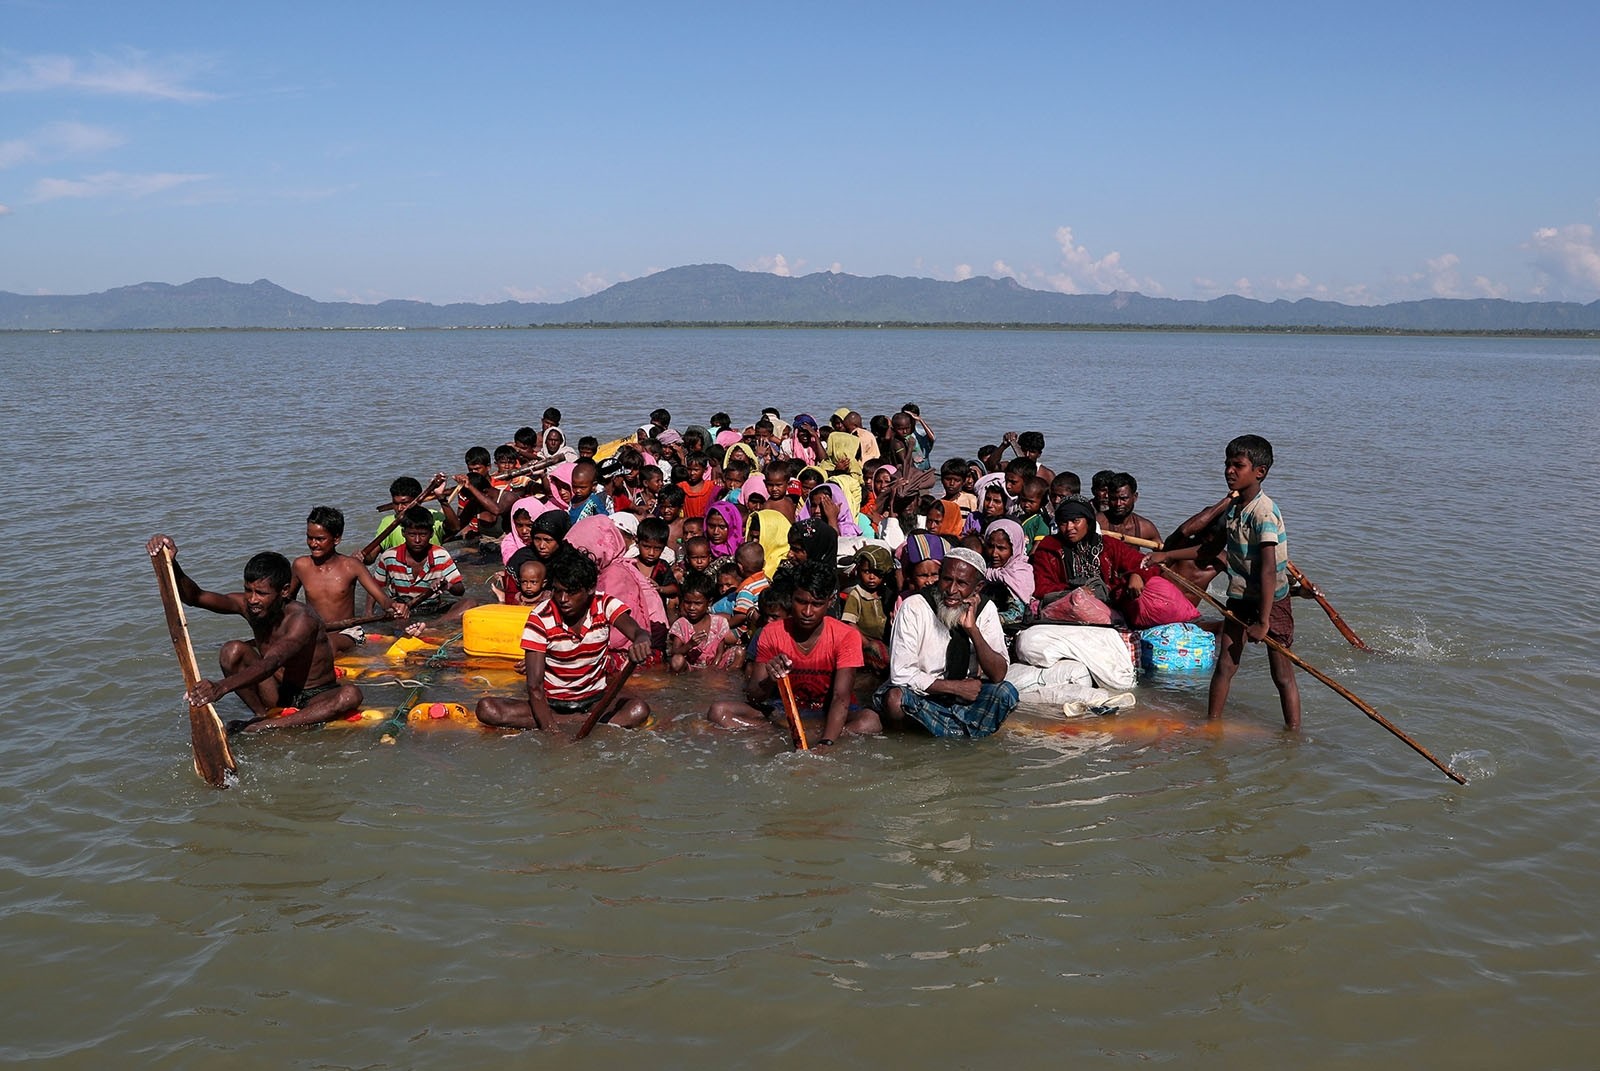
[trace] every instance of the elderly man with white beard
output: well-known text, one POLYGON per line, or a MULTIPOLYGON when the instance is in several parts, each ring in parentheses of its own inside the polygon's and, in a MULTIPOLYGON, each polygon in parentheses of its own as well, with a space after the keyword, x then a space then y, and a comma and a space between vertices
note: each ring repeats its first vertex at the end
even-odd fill
POLYGON ((978 738, 994 733, 1018 703, 1018 692, 1006 679, 1008 662, 1002 625, 993 604, 981 601, 985 563, 979 554, 963 547, 946 552, 938 583, 907 599, 896 614, 891 632, 889 680, 874 694, 873 704, 889 726, 913 721, 935 736, 978 738))

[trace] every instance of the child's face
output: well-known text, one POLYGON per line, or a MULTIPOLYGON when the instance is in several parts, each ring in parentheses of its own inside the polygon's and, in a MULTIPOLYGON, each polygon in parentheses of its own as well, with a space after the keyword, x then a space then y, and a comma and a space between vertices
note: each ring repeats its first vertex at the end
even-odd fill
POLYGON ((681 504, 677 504, 662 502, 659 508, 659 514, 662 519, 670 523, 677 521, 682 515, 682 508, 681 504))
POLYGON ((593 459, 597 449, 594 445, 586 444, 578 446, 578 454, 581 459, 593 459))
POLYGON ((820 485, 821 481, 815 472, 809 472, 800 477, 800 483, 802 488, 802 492, 809 497, 813 489, 820 485))
POLYGON ((985 556, 991 568, 998 569, 1006 565, 1012 557, 1014 551, 1007 533, 1000 530, 992 530, 985 536, 984 543, 985 556))
POLYGON ((737 591, 741 581, 741 577, 735 568, 727 568, 720 571, 717 578, 720 595, 725 597, 737 591))
POLYGON ((832 497, 827 491, 820 488, 811 492, 808 499, 810 506, 810 512, 813 517, 826 518, 829 513, 828 507, 832 504, 832 497))
POLYGON ((936 527, 943 523, 945 511, 943 504, 937 501, 928 507, 926 515, 927 524, 931 527, 936 527))
POLYGON ((869 592, 877 592, 882 588, 885 581, 884 577, 871 568, 863 566, 858 566, 857 571, 858 582, 861 588, 869 592))
POLYGON ((512 471, 516 466, 516 458, 514 457, 496 458, 495 465, 497 474, 503 474, 512 471))
POLYGON ((686 518, 683 524, 682 531, 682 539, 696 538, 704 535, 704 522, 702 518, 686 518))
POLYGON ((902 413, 894 416, 891 420, 892 435, 897 439, 907 439, 912 435, 913 423, 911 417, 902 413))
POLYGON ((682 615, 691 622, 697 623, 706 617, 709 610, 709 603, 703 592, 693 591, 683 593, 679 600, 679 605, 682 615))
POLYGON ((1021 492, 1024 477, 1018 472, 1006 472, 1004 480, 1006 493, 1013 498, 1019 497, 1021 492))
POLYGON ((1005 509, 1003 496, 999 489, 992 486, 986 489, 982 509, 984 515, 990 517, 1000 517, 1004 515, 1005 509))
POLYGON ((961 473, 941 474, 941 481, 947 499, 953 499, 962 491, 965 481, 965 475, 961 473))
POLYGON ((893 475, 885 469, 880 468, 873 473, 873 489, 875 494, 882 495, 888 492, 893 480, 893 475))
POLYGON ((705 525, 706 535, 713 544, 722 544, 728 542, 729 528, 726 520, 720 512, 710 514, 705 519, 705 525))
POLYGON ((518 539, 525 545, 532 541, 533 527, 533 521, 525 510, 518 510, 513 517, 513 524, 518 539))
POLYGON ((585 501, 593 492, 594 488, 593 474, 586 466, 575 470, 572 475, 571 492, 570 500, 575 504, 585 501))
POLYGON ((663 487, 664 481, 664 474, 658 469, 652 468, 643 478, 643 487, 648 491, 652 493, 659 493, 663 487))
POLYGON ((312 557, 320 560, 327 557, 333 553, 339 541, 327 529, 320 525, 307 523, 306 528, 306 545, 312 557))
POLYGON ((965 475, 963 483, 963 491, 970 494, 975 492, 976 482, 979 477, 979 472, 973 468, 969 467, 965 475))
POLYGON ((1041 511, 1043 505, 1040 493, 1024 493, 1019 500, 1021 508, 1025 514, 1032 515, 1041 511))
POLYGON ((431 541, 432 527, 416 527, 406 526, 404 530, 404 538, 409 553, 413 558, 420 559, 427 549, 431 541))
POLYGON ((707 465, 705 461, 698 459, 690 461, 688 465, 690 476, 690 482, 697 484, 703 481, 706 475, 707 465))
POLYGON ((731 471, 723 471, 723 483, 726 490, 731 491, 737 491, 742 485, 745 478, 739 473, 731 471))
POLYGON ((1259 485, 1266 475, 1267 470, 1252 463, 1246 455, 1227 456, 1225 464, 1225 480, 1230 491, 1240 491, 1259 485))
POLYGON ((698 572, 703 572, 709 567, 712 557, 709 548, 697 546, 692 550, 686 552, 685 560, 689 567, 698 572))
POLYGON ((543 594, 545 585, 546 571, 543 562, 525 562, 519 571, 518 582, 519 592, 524 602, 530 602, 543 594))
POLYGON ((660 560, 665 548, 666 542, 648 539, 640 539, 638 543, 638 559, 642 564, 653 565, 660 560))
POLYGON ((787 492, 788 481, 786 476, 768 472, 765 476, 765 482, 768 500, 773 501, 785 496, 787 492))

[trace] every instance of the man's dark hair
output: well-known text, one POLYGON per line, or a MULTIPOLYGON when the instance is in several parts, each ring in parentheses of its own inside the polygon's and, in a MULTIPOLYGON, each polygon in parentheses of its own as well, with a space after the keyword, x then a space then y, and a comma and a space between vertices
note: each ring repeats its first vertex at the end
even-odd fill
POLYGON ((1269 470, 1273 463, 1273 450, 1269 441, 1262 437, 1250 433, 1233 438, 1226 446, 1225 457, 1245 456, 1254 466, 1269 470))
POLYGON ((290 563, 287 558, 276 552, 267 551, 256 554, 247 561, 244 570, 244 582, 248 584, 261 580, 268 580, 277 590, 289 586, 292 573, 290 563))
POLYGON ((1135 477, 1128 472, 1117 472, 1107 482, 1107 486, 1110 491, 1115 492, 1122 487, 1126 487, 1136 495, 1138 489, 1135 477))
POLYGON ((420 505, 413 505, 402 513, 402 529, 407 530, 421 528, 425 528, 432 532, 434 525, 434 515, 430 510, 420 505))
POLYGON ((599 441, 596 436, 586 435, 579 438, 576 447, 580 450, 586 448, 598 450, 599 445, 599 441))
POLYGON ((1091 479, 1091 491, 1097 494, 1100 490, 1105 489, 1109 490, 1110 486, 1110 481, 1116 474, 1114 470, 1107 469, 1096 472, 1091 479))
POLYGON ((311 510, 306 520, 307 525, 313 524, 321 527, 328 531, 335 539, 342 537, 345 526, 345 520, 341 511, 336 508, 328 506, 317 506, 311 510))
POLYGON ((649 419, 652 424, 656 424, 663 428, 670 426, 671 414, 666 408, 657 408, 650 413, 649 419))
POLYGON ((415 498, 421 495, 423 488, 421 483, 413 477, 407 476, 401 476, 390 483, 389 492, 391 496, 400 496, 406 498, 415 498))
POLYGON ((731 418, 727 412, 717 412, 712 415, 709 420, 709 424, 714 428, 721 429, 728 429, 731 425, 731 418))
POLYGON ((543 414, 542 419, 550 422, 554 425, 560 425, 562 417, 561 409, 551 406, 546 409, 543 414))
POLYGON ((1017 441, 1018 448, 1024 451, 1043 453, 1045 442, 1043 434, 1036 431, 1026 431, 1019 435, 1017 441))
POLYGON ((792 569, 794 589, 805 591, 817 599, 826 601, 832 599, 838 592, 837 570, 824 562, 809 560, 792 569))
POLYGON ((1060 487, 1066 495, 1077 495, 1081 493, 1081 479, 1077 474, 1069 471, 1062 471, 1056 475, 1051 485, 1052 489, 1060 487))
POLYGON ((503 444, 495 449, 493 457, 496 463, 505 462, 514 462, 519 456, 514 448, 508 444, 503 444))
POLYGON ((540 441, 540 432, 530 426, 524 426, 517 429, 513 437, 514 442, 527 447, 537 448, 540 441))
POLYGON ((558 586, 567 591, 576 591, 595 588, 598 580, 598 569, 595 561, 586 553, 566 543, 562 543, 547 562, 547 582, 552 586, 558 586))
POLYGON ((465 463, 469 466, 476 464, 486 466, 491 463, 491 456, 487 448, 480 446, 475 446, 466 450, 465 463))
POLYGON ((900 411, 915 416, 920 416, 920 408, 916 403, 908 402, 902 406, 900 411))
POLYGON ((636 534, 636 540, 640 542, 647 541, 665 544, 670 540, 670 526, 668 522, 658 517, 646 517, 640 519, 636 534))

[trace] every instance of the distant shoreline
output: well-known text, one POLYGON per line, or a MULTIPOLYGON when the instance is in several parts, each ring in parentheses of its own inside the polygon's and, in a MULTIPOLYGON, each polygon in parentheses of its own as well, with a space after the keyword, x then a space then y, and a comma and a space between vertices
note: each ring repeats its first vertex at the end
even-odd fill
POLYGON ((762 321, 635 321, 473 326, 205 327, 125 328, 0 328, 0 335, 95 334, 110 333, 213 333, 236 332, 298 333, 361 331, 386 332, 623 330, 650 329, 729 330, 891 330, 914 331, 1111 332, 1272 335, 1396 336, 1462 338, 1600 339, 1600 330, 1487 330, 1359 327, 1172 325, 944 322, 802 321, 784 322, 762 321))

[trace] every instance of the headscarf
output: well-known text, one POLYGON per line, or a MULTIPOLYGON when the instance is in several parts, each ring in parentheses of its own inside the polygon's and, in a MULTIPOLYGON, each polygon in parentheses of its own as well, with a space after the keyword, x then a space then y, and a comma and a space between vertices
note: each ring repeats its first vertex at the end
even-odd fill
POLYGON ((567 513, 557 507, 552 506, 538 516, 534 518, 533 527, 534 534, 545 534, 559 541, 564 540, 571 526, 570 520, 567 513))
POLYGON ((715 444, 727 448, 742 441, 742 436, 740 432, 730 428, 718 432, 715 437, 715 444))
POLYGON ((764 509, 754 514, 751 520, 759 526, 759 533, 754 538, 759 542, 765 553, 764 571, 770 578, 786 556, 789 548, 788 537, 792 522, 780 512, 770 509, 764 509))
MULTIPOLYGON (((664 628, 668 624, 665 607, 658 591, 625 556, 626 542, 609 516, 597 515, 582 519, 567 533, 567 543, 587 553, 595 561, 599 572, 595 591, 618 598, 628 609, 639 627, 649 633, 657 623, 664 628)), ((629 642, 618 630, 612 629, 610 646, 614 648, 626 647, 629 642)))
POLYGON ((946 545, 945 540, 939 535, 928 532, 920 532, 910 535, 901 549, 901 556, 904 564, 913 566, 927 560, 941 560, 945 557, 946 545))
POLYGON ((562 462, 575 461, 578 457, 578 452, 574 448, 567 446, 564 432, 556 425, 540 434, 539 459, 560 458, 562 462), (560 444, 552 451, 548 446, 548 438, 553 434, 557 436, 560 444))
POLYGON ((726 520, 728 527, 728 534, 724 543, 711 543, 711 551, 714 556, 734 553, 743 541, 744 519, 738 504, 726 501, 712 502, 708 510, 708 514, 713 512, 719 514, 726 520))
POLYGON ((1005 483, 1005 474, 1001 472, 985 474, 975 481, 974 492, 978 506, 978 511, 981 512, 984 498, 988 487, 997 486, 1001 493, 1005 507, 1009 510, 1012 504, 1011 496, 1006 492, 1005 483))
POLYGON ((747 504, 751 501, 752 495, 759 495, 764 499, 768 498, 766 483, 764 476, 760 472, 754 471, 747 479, 741 489, 741 501, 747 504))
POLYGON ((819 489, 826 489, 838 508, 838 523, 837 536, 846 538, 858 537, 862 534, 855 517, 855 513, 848 496, 839 483, 831 480, 822 484, 819 489))
POLYGON ((1103 598, 1105 589, 1100 562, 1103 544, 1097 523, 1097 512, 1092 500, 1078 494, 1064 499, 1057 508, 1055 514, 1058 527, 1057 539, 1061 545, 1065 579, 1070 588, 1090 586, 1103 598), (1070 541, 1065 532, 1067 522, 1078 517, 1088 520, 1088 532, 1083 540, 1075 544, 1070 541))
POLYGON ((853 475, 859 477, 861 473, 861 462, 859 458, 861 442, 852 432, 834 431, 827 436, 824 445, 824 452, 830 470, 838 472, 848 472, 853 475))
POLYGON ((1003 532, 1010 542, 1012 553, 1006 564, 998 568, 985 568, 984 573, 986 579, 1003 583, 1021 602, 1026 603, 1034 595, 1035 581, 1032 566, 1027 554, 1027 539, 1020 525, 1013 520, 1002 518, 993 520, 985 531, 985 538, 991 532, 1003 532))
POLYGON ((887 548, 876 544, 868 544, 858 548, 855 553, 855 559, 858 565, 864 565, 879 575, 892 580, 894 573, 893 555, 887 548))
POLYGON ((512 506, 511 513, 513 520, 510 531, 501 539, 500 548, 503 562, 509 564, 511 557, 527 545, 517 534, 514 519, 516 512, 521 511, 527 512, 530 518, 536 522, 539 517, 558 508, 535 496, 526 496, 515 501, 512 506))
POLYGON ((712 433, 706 426, 698 424, 690 424, 685 429, 685 437, 691 434, 698 434, 701 444, 702 451, 712 445, 714 441, 712 433))
POLYGON ((547 482, 549 486, 549 501, 563 510, 570 509, 570 495, 572 483, 572 475, 575 463, 570 461, 554 465, 547 473, 547 482))
POLYGON ((756 454, 752 447, 743 441, 742 437, 729 445, 724 455, 724 468, 729 463, 734 460, 737 455, 743 455, 750 465, 753 474, 759 474, 762 469, 756 454))
POLYGON ((789 448, 789 455, 805 465, 815 465, 821 457, 822 447, 820 434, 813 434, 812 445, 808 446, 801 443, 798 436, 799 429, 803 426, 811 428, 814 433, 818 431, 817 423, 811 415, 802 413, 796 416, 788 438, 789 448))
POLYGON ((792 527, 788 533, 789 541, 798 544, 804 550, 808 562, 823 562, 831 568, 837 568, 837 554, 839 535, 823 518, 812 518, 800 522, 792 527))

